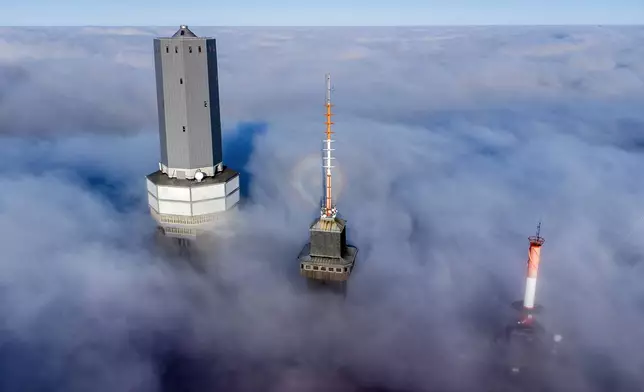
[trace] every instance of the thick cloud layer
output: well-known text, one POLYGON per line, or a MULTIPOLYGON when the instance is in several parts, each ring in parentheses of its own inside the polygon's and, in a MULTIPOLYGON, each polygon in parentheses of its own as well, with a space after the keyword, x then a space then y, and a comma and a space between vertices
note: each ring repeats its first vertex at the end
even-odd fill
POLYGON ((242 209, 231 217, 236 235, 202 245, 208 260, 196 266, 155 249, 154 226, 146 211, 143 176, 154 170, 158 156, 151 38, 172 33, 168 28, 3 29, 0 60, 0 158, 1 162, 0 229, 5 243, 0 278, 3 318, 0 331, 0 389, 74 391, 253 390, 258 391, 355 390, 357 384, 407 390, 482 390, 492 378, 488 365, 497 357, 490 338, 516 316, 508 305, 522 295, 528 236, 542 219, 544 244, 537 297, 547 310, 540 319, 549 332, 562 334, 573 362, 539 385, 554 384, 560 390, 635 390, 644 383, 642 254, 644 182, 642 149, 644 50, 637 44, 644 34, 641 27, 282 29, 193 29, 198 34, 218 37, 226 161, 245 175, 248 195, 242 209), (349 221, 349 240, 361 249, 346 301, 322 292, 308 292, 297 273, 296 256, 307 237, 306 227, 317 211, 320 141, 322 134, 323 73, 330 71, 334 77, 340 211, 349 221))

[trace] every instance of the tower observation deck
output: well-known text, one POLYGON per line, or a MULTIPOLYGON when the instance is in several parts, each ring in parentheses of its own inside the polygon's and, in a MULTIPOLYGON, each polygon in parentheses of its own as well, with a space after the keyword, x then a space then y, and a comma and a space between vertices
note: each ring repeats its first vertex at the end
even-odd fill
POLYGON ((223 160, 216 43, 216 39, 199 37, 183 24, 171 38, 154 38, 154 47, 160 150, 159 170, 146 176, 149 207, 152 215, 166 236, 193 240, 199 233, 215 224, 222 217, 222 213, 235 207, 240 200, 239 173, 223 165, 223 160))

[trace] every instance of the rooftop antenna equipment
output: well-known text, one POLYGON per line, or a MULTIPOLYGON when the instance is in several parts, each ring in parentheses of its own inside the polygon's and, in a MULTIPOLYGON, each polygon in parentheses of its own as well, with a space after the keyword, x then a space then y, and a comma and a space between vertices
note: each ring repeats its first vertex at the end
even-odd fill
POLYGON ((307 278, 309 282, 316 281, 328 283, 339 282, 341 292, 346 293, 346 283, 353 269, 358 249, 354 246, 347 244, 346 237, 346 221, 337 216, 338 211, 333 201, 332 178, 333 159, 331 146, 333 133, 332 129, 331 92, 332 91, 330 74, 326 74, 326 97, 325 101, 326 115, 326 137, 323 141, 322 157, 323 179, 323 196, 320 211, 320 216, 309 226, 310 239, 298 256, 300 263, 300 273, 307 278))
POLYGON ((333 115, 331 108, 333 106, 331 102, 331 93, 332 89, 331 84, 331 78, 330 74, 326 74, 326 97, 325 101, 326 113, 326 132, 325 130, 326 137, 324 141, 323 156, 324 182, 325 193, 324 200, 321 211, 321 217, 327 219, 334 219, 337 215, 337 209, 333 202, 332 181, 332 170, 334 166, 332 164, 333 159, 332 154, 333 149, 330 144, 334 142, 330 136, 335 133, 332 130, 332 125, 334 124, 331 119, 333 115))

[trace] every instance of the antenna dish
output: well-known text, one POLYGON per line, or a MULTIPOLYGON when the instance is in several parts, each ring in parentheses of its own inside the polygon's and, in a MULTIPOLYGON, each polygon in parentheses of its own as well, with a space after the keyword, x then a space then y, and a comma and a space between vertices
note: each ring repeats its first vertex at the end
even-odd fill
POLYGON ((204 173, 200 171, 197 171, 195 174, 195 178, 197 182, 201 182, 202 181, 204 177, 204 173))

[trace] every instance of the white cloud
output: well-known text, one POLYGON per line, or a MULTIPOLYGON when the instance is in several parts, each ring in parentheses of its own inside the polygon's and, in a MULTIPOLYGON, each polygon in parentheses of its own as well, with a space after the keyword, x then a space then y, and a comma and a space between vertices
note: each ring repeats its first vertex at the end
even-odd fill
POLYGON ((19 42, 10 42, 5 39, 0 39, 0 62, 13 62, 34 60, 53 59, 76 59, 85 57, 89 54, 81 49, 59 44, 49 45, 45 42, 37 44, 30 44, 26 45, 19 42))
MULTIPOLYGON (((476 390, 484 380, 488 363, 495 358, 486 340, 514 316, 508 303, 521 297, 528 237, 542 218, 545 239, 537 298, 545 306, 544 325, 574 344, 575 370, 583 381, 598 386, 585 362, 605 356, 603 369, 640 383, 644 357, 635 342, 644 341, 641 284, 644 186, 641 132, 643 116, 641 28, 487 28, 279 29, 193 29, 196 33, 218 37, 222 105, 228 143, 251 129, 237 122, 257 120, 268 128, 251 139, 249 160, 237 168, 253 175, 248 202, 240 212, 238 235, 206 246, 209 257, 203 275, 167 263, 150 247, 153 227, 145 209, 143 176, 156 167, 157 153, 155 99, 151 62, 151 37, 107 33, 69 42, 49 30, 5 31, 12 48, 24 42, 27 48, 0 69, 0 171, 0 230, 5 242, 0 284, 6 320, 0 339, 13 344, 10 354, 32 353, 40 343, 49 349, 37 360, 13 359, 16 367, 41 369, 42 378, 26 379, 14 372, 0 386, 58 384, 65 390, 158 390, 164 363, 176 375, 186 365, 194 389, 267 389, 310 388, 369 382, 399 388, 476 390), (323 129, 324 72, 333 73, 338 169, 343 176, 338 208, 348 220, 350 241, 360 247, 358 266, 345 303, 306 294, 294 260, 305 240, 319 189, 315 165, 323 129), (52 45, 89 51, 93 55, 71 59, 29 53, 52 45), (178 350, 183 356, 178 364, 169 360, 178 350), (354 61, 337 61, 350 53, 354 61)), ((230 162, 244 150, 228 151, 230 162)))
POLYGON ((129 27, 85 27, 79 28, 81 34, 83 35, 87 34, 88 35, 92 34, 103 35, 118 35, 135 36, 139 35, 144 36, 155 36, 154 32, 147 28, 129 27))

